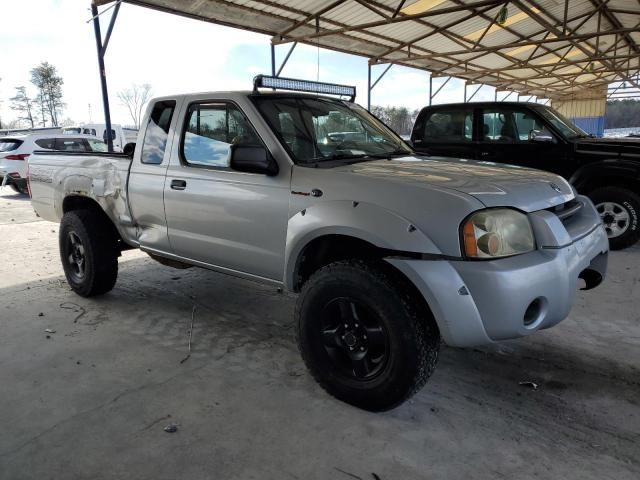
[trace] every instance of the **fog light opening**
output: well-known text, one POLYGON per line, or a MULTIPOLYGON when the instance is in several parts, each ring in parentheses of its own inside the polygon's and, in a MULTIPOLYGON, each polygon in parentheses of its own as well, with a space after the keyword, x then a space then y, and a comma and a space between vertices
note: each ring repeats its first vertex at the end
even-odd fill
POLYGON ((596 287, 601 283, 603 279, 601 274, 597 271, 592 269, 585 269, 579 274, 578 278, 584 282, 582 286, 581 284, 579 290, 589 290, 596 287))
POLYGON ((532 301, 529 305, 526 310, 523 318, 523 322, 526 327, 531 328, 541 321, 543 313, 545 302, 542 297, 538 297, 532 301))

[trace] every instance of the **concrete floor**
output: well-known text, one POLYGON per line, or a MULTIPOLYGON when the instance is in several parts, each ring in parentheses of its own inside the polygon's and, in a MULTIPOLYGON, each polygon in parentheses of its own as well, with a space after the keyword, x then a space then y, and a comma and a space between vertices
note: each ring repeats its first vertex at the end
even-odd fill
POLYGON ((36 219, 28 200, 4 188, 0 197, 0 479, 363 479, 459 479, 467 478, 550 479, 639 479, 640 471, 640 248, 611 254, 609 279, 595 291, 581 293, 570 318, 555 328, 525 339, 478 349, 443 348, 438 368, 425 388, 408 403, 391 412, 372 415, 329 398, 310 378, 297 352, 292 331, 292 300, 271 288, 197 269, 180 271, 161 266, 139 252, 125 252, 120 262, 120 277, 113 292, 99 299, 84 299, 73 294, 64 282, 57 252, 57 225, 36 219), (192 357, 184 362, 191 312, 196 307, 192 357), (179 425, 177 433, 166 433, 162 428, 171 423, 179 425), (518 384, 525 380, 539 384, 537 391, 518 384))

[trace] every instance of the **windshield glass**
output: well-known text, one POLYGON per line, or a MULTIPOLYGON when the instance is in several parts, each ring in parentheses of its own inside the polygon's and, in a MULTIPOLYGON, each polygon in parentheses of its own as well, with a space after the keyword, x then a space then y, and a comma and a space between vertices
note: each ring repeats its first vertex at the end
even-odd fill
POLYGON ((307 165, 338 160, 354 161, 381 158, 388 158, 395 155, 406 155, 412 153, 411 149, 395 134, 363 108, 353 103, 323 98, 312 98, 269 96, 254 96, 254 100, 258 108, 289 152, 296 164, 307 165))
POLYGON ((81 128, 72 127, 68 127, 63 129, 63 134, 66 135, 75 135, 83 133, 81 128))
POLYGON ((557 129, 564 137, 569 138, 586 137, 589 135, 574 124, 560 113, 548 107, 546 108, 540 108, 539 113, 557 129))

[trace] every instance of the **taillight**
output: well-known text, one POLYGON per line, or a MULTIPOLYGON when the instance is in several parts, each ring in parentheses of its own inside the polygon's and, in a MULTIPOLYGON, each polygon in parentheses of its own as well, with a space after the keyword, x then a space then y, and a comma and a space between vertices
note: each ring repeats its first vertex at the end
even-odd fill
POLYGON ((23 161, 27 159, 30 155, 31 154, 15 154, 11 155, 8 155, 4 157, 5 159, 10 160, 18 160, 23 161))

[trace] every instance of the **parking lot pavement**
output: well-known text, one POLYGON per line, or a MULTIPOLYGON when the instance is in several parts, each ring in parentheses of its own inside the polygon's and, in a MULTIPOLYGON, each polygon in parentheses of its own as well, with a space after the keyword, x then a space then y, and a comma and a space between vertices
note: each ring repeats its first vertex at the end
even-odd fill
POLYGON ((557 327, 528 338, 477 349, 443 348, 438 368, 425 388, 409 402, 391 412, 375 415, 340 403, 323 392, 308 375, 296 349, 292 328, 293 298, 267 287, 197 269, 175 270, 161 266, 136 250, 122 254, 117 288, 103 298, 85 299, 72 294, 64 281, 57 251, 57 225, 38 220, 26 199, 6 189, 0 195, 0 479, 312 479, 394 479, 516 478, 521 479, 640 479, 640 247, 612 254, 607 282, 594 291, 580 293, 571 317, 557 327), (188 331, 194 306, 195 310, 191 357, 181 363, 187 354, 188 331), (163 431, 168 424, 178 425, 175 434, 163 431), (537 389, 519 382, 535 382, 537 389))

